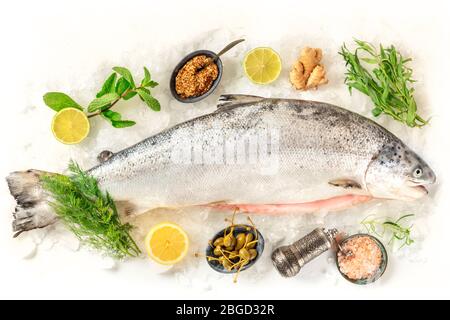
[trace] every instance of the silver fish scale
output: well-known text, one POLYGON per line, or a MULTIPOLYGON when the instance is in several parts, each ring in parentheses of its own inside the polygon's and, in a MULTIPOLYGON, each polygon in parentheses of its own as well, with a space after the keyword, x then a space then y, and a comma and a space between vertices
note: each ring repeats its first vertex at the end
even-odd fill
MULTIPOLYGON (((114 155, 107 161, 91 169, 90 173, 97 178, 101 186, 108 190, 115 199, 131 201, 146 208, 182 206, 219 202, 240 203, 293 203, 319 199, 326 197, 343 194, 346 190, 327 185, 330 180, 341 178, 350 178, 364 186, 364 176, 371 159, 390 141, 401 142, 393 135, 372 121, 350 111, 324 103, 297 100, 265 99, 258 102, 220 108, 215 112, 185 122, 168 129, 114 155), (279 135, 277 155, 277 169, 267 173, 261 163, 248 161, 238 164, 196 162, 191 155, 186 163, 177 163, 173 161, 174 150, 182 150, 187 145, 206 154, 213 154, 221 159, 217 150, 226 150, 227 144, 253 131, 257 132, 275 130, 279 135)), ((259 147, 253 149, 246 145, 245 159, 258 158, 259 147)), ((222 159, 226 158, 225 151, 222 159)))

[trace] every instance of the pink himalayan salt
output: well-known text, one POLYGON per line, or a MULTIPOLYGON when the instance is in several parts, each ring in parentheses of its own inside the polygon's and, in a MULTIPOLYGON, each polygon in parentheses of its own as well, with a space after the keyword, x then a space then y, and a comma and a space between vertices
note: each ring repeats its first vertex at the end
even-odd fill
POLYGON ((343 243, 341 246, 342 250, 338 252, 338 264, 341 272, 349 278, 349 279, 356 280, 368 279, 375 275, 382 262, 382 252, 378 245, 374 240, 367 236, 359 236, 351 238, 343 243))

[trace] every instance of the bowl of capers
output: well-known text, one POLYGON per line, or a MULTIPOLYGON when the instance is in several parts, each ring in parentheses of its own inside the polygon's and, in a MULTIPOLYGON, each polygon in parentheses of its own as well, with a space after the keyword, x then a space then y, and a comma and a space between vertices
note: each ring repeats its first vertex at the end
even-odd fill
POLYGON ((247 269, 254 265, 261 255, 264 249, 264 239, 260 232, 254 226, 246 225, 235 225, 234 224, 218 232, 209 242, 206 251, 206 258, 210 267, 216 271, 222 273, 238 273, 247 269))

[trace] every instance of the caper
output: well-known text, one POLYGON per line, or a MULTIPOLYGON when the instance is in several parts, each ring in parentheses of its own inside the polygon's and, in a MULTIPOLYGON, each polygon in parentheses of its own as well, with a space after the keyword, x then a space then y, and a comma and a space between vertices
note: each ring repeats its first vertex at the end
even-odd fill
POLYGON ((228 260, 223 260, 222 264, 225 269, 229 271, 232 269, 232 266, 228 260))
POLYGON ((258 254, 256 249, 249 249, 248 251, 250 255, 250 260, 252 260, 256 258, 257 254, 258 254))
POLYGON ((236 240, 236 245, 235 249, 238 250, 242 248, 245 244, 246 239, 246 235, 243 233, 241 233, 237 235, 236 240))
POLYGON ((223 245, 228 248, 229 246, 230 248, 233 244, 233 240, 235 240, 235 239, 232 233, 231 233, 226 236, 225 237, 223 241, 223 245))
POLYGON ((249 260, 250 259, 250 255, 249 251, 245 248, 241 248, 239 251, 239 255, 241 259, 245 260, 249 260))
POLYGON ((251 241, 255 238, 254 237, 253 233, 247 233, 246 236, 246 242, 247 244, 251 242, 253 242, 251 241))
POLYGON ((221 246, 223 245, 224 239, 223 237, 220 237, 216 239, 213 243, 214 247, 221 246))
POLYGON ((256 240, 254 241, 247 243, 246 248, 248 249, 252 249, 256 247, 257 242, 256 240))
POLYGON ((221 256, 222 254, 221 246, 219 245, 215 247, 213 252, 215 256, 221 256))
POLYGON ((232 251, 229 255, 229 259, 235 259, 239 257, 239 252, 237 251, 232 251))

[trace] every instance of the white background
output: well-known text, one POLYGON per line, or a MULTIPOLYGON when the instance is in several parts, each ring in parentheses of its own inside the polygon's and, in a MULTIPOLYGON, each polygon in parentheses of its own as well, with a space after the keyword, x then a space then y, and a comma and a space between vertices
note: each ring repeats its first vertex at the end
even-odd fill
MULTIPOLYGON (((13 203, 5 184, 1 183, 0 268, 0 298, 260 298, 449 298, 450 278, 449 236, 448 169, 450 131, 446 122, 449 117, 448 86, 449 64, 449 31, 450 9, 447 1, 412 2, 408 1, 230 1, 55 1, 43 0, 38 1, 10 1, 2 3, 0 15, 1 64, 1 136, 2 150, 0 176, 6 176, 7 172, 31 165, 48 170, 58 159, 53 159, 51 150, 42 149, 40 155, 28 159, 26 149, 17 148, 17 143, 32 142, 33 132, 22 125, 21 117, 36 117, 36 121, 49 118, 50 113, 31 111, 27 106, 37 104, 43 89, 50 83, 73 84, 72 75, 80 75, 80 81, 86 81, 99 66, 109 65, 127 54, 132 60, 135 48, 151 49, 154 44, 174 46, 204 32, 220 28, 253 30, 245 33, 268 37, 266 45, 270 46, 270 40, 291 32, 301 36, 304 29, 326 32, 328 37, 339 34, 338 42, 349 41, 354 35, 365 36, 364 31, 378 39, 394 33, 402 41, 402 46, 410 48, 428 68, 424 81, 426 100, 435 118, 430 140, 433 145, 432 162, 438 174, 440 191, 435 212, 428 219, 430 231, 423 245, 424 260, 420 263, 401 262, 396 265, 397 276, 392 276, 380 286, 360 287, 339 281, 338 285, 282 280, 276 275, 255 283, 244 283, 234 286, 227 280, 207 291, 181 285, 169 277, 144 274, 132 263, 123 264, 117 271, 100 270, 81 263, 81 259, 92 259, 89 255, 50 251, 30 260, 23 260, 15 254, 18 239, 12 240, 10 226, 13 203)), ((42 130, 48 130, 48 124, 44 122, 42 130)), ((82 84, 77 90, 84 91, 82 84)))

